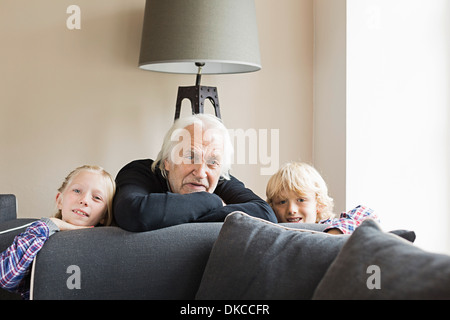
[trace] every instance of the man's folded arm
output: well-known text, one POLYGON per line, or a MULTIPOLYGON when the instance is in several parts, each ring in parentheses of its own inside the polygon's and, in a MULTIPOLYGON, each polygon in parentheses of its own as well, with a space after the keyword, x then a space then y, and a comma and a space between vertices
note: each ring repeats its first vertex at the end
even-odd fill
POLYGON ((122 228, 127 230, 136 232, 153 230, 183 223, 194 222, 215 208, 222 207, 222 201, 218 196, 204 192, 188 194, 184 195, 167 192, 163 193, 156 193, 144 194, 139 192, 128 190, 131 188, 123 188, 116 196, 114 203, 114 213, 117 224, 122 228))

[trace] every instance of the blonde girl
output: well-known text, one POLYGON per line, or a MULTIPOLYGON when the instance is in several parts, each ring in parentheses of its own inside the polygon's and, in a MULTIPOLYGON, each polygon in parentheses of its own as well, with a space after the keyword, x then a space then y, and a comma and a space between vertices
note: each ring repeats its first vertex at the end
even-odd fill
POLYGON ((29 297, 29 281, 27 276, 35 256, 42 248, 44 244, 54 232, 86 228, 102 225, 108 226, 112 224, 112 214, 111 210, 113 197, 115 192, 115 183, 110 174, 101 167, 86 165, 75 169, 66 177, 56 196, 56 206, 58 211, 54 217, 41 219, 32 223, 23 233, 15 237, 13 244, 0 255, 0 287, 12 292, 19 292, 25 300, 29 297))

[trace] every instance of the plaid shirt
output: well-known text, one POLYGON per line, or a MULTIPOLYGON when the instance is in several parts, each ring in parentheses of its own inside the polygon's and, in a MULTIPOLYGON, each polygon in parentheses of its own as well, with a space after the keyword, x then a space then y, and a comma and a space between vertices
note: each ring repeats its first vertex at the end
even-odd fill
POLYGON ((325 229, 324 232, 328 231, 331 229, 336 228, 340 230, 344 234, 350 234, 361 224, 363 220, 368 219, 373 219, 379 222, 378 216, 374 213, 372 209, 362 206, 358 206, 353 209, 347 212, 341 213, 339 218, 331 218, 319 221, 320 224, 330 224, 330 226, 325 229))
POLYGON ((22 233, 16 236, 12 245, 3 252, 0 257, 0 287, 12 292, 17 292, 21 294, 22 298, 28 299, 29 295, 29 284, 25 277, 30 274, 31 265, 35 257, 49 237, 49 228, 45 222, 39 220, 39 221, 34 222, 22 233))

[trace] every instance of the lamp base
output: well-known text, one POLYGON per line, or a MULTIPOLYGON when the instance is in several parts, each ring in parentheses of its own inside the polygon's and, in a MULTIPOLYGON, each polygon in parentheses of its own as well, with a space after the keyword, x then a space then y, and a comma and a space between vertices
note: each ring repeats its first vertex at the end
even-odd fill
POLYGON ((183 100, 186 98, 190 100, 192 109, 192 114, 204 113, 204 103, 205 99, 209 99, 212 104, 215 111, 216 117, 221 118, 219 105, 217 88, 208 86, 194 85, 196 86, 182 87, 178 87, 178 92, 176 104, 175 116, 174 120, 177 120, 180 116, 182 99, 183 100))

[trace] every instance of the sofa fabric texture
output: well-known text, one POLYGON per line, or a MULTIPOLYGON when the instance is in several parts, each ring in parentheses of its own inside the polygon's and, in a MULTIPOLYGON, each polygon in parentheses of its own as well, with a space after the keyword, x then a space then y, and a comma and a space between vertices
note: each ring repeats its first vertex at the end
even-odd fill
POLYGON ((0 194, 0 223, 7 221, 12 220, 16 218, 16 199, 15 195, 11 194, 0 194))
POLYGON ((383 232, 377 223, 371 220, 366 220, 355 231, 344 246, 321 281, 313 297, 315 299, 409 299, 450 299, 450 256, 428 252, 421 249, 395 235, 383 232), (371 281, 370 277, 375 274, 375 268, 367 269, 372 266, 377 267, 379 286, 368 285, 371 281))
POLYGON ((196 298, 201 299, 235 300, 270 299, 311 299, 315 289, 330 265, 348 238, 348 235, 331 235, 326 233, 300 229, 293 229, 248 216, 240 211, 228 215, 213 248, 196 298))
MULTIPOLYGON (((142 232, 129 232, 117 227, 102 227, 56 233, 48 240, 35 261, 32 299, 130 299, 191 300, 195 297, 213 246, 224 223, 188 223, 152 231, 142 232), (80 289, 70 289, 67 283, 71 274, 67 272, 70 266, 79 267, 81 283, 80 289)), ((326 226, 312 224, 302 226, 322 231, 326 226)))
POLYGON ((194 298, 213 244, 221 228, 222 223, 193 223, 180 225, 152 231, 139 233, 128 232, 117 227, 103 227, 56 233, 48 240, 36 259, 32 294, 34 299, 184 299, 194 298), (67 283, 71 275, 68 271, 68 266, 75 266, 80 272, 80 288, 72 288, 67 283))

